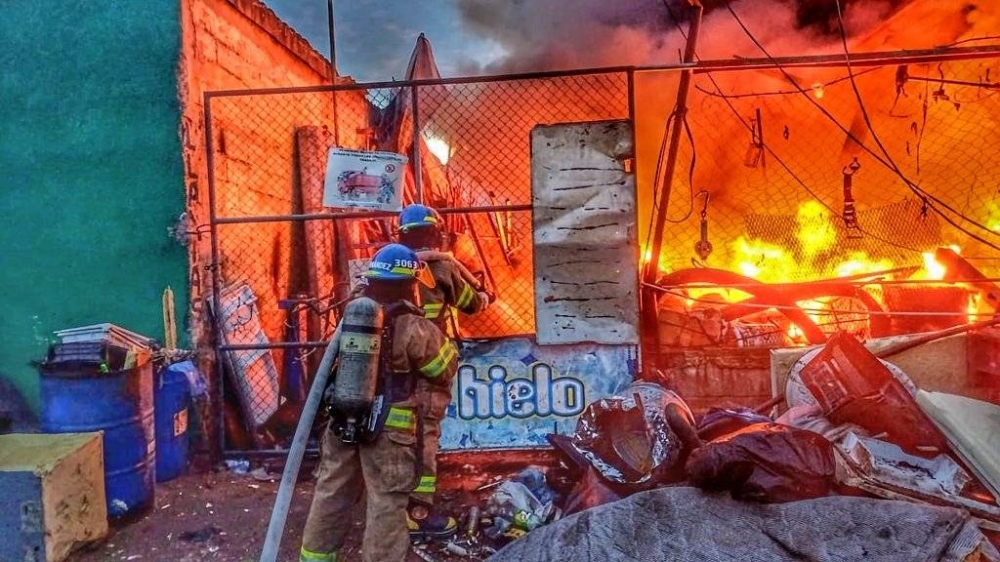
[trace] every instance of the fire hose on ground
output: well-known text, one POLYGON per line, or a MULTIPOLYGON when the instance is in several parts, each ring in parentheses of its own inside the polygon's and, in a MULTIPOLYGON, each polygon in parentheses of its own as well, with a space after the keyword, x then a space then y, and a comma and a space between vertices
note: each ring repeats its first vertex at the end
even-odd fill
POLYGON ((322 401, 328 378, 338 351, 342 326, 338 326, 325 350, 312 385, 303 408, 290 448, 268 527, 262 552, 259 562, 276 562, 282 537, 298 474, 315 417, 322 401))

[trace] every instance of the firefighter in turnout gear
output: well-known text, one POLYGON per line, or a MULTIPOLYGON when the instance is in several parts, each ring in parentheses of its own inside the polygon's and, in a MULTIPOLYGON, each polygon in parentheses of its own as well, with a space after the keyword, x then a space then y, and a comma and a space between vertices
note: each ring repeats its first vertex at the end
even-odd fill
MULTIPOLYGON (((450 330, 453 336, 458 337, 457 315, 453 308, 470 315, 485 309, 495 299, 489 293, 474 285, 475 281, 462 264, 450 253, 442 251, 447 233, 441 215, 433 209, 418 203, 404 207, 399 217, 399 242, 415 250, 421 261, 425 262, 432 278, 417 284, 425 317, 434 322, 447 334, 450 330)), ((422 419, 422 458, 419 482, 413 493, 408 515, 408 522, 411 534, 416 537, 433 538, 450 536, 458 529, 455 519, 435 512, 432 508, 437 484, 436 458, 441 432, 440 425, 452 397, 452 379, 442 377, 437 379, 417 381, 417 393, 427 397, 420 400, 428 406, 422 419)))
POLYGON ((409 549, 407 510, 410 495, 419 479, 420 442, 417 435, 421 411, 425 408, 414 388, 417 381, 452 380, 457 368, 457 351, 452 342, 414 305, 416 276, 420 266, 416 253, 402 245, 390 244, 376 252, 365 275, 367 282, 363 295, 347 304, 342 320, 338 359, 324 397, 331 416, 329 428, 323 432, 321 458, 312 503, 304 529, 299 561, 304 562, 335 562, 351 526, 351 514, 364 492, 367 505, 363 543, 363 560, 371 562, 402 562, 409 549))
POLYGON ((451 320, 458 318, 453 309, 466 314, 474 314, 484 309, 494 300, 493 296, 478 285, 465 268, 451 253, 443 251, 447 235, 443 219, 437 211, 424 205, 412 204, 403 209, 399 217, 399 243, 414 249, 421 260, 426 263, 433 277, 433 284, 418 284, 425 316, 439 325, 446 333, 455 327, 451 320))

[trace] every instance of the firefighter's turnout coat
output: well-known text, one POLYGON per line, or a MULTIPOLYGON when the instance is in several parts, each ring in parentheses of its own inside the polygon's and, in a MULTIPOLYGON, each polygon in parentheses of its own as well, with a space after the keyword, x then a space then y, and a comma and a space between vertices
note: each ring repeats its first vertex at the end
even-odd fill
MULTIPOLYGON (((320 464, 312 503, 303 534, 300 561, 337 561, 337 554, 351 528, 351 513, 361 498, 362 493, 366 493, 367 506, 363 544, 364 561, 394 562, 405 560, 410 545, 406 517, 406 510, 410 494, 420 482, 417 427, 420 414, 428 406, 421 403, 421 395, 415 392, 391 404, 384 428, 371 444, 346 445, 329 429, 323 432, 320 464)), ((458 352, 452 343, 433 322, 415 314, 403 314, 389 320, 393 325, 389 370, 397 374, 405 374, 426 382, 451 381, 456 371, 458 352)))

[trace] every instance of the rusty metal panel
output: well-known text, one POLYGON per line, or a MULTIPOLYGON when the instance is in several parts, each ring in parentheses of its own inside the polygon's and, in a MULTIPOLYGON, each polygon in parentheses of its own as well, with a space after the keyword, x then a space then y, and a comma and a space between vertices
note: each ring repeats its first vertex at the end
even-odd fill
POLYGON ((544 345, 589 342, 612 344, 638 344, 638 329, 636 207, 635 175, 625 168, 633 154, 632 126, 627 120, 540 126, 531 131, 533 225, 535 260, 535 297, 537 342, 544 345))

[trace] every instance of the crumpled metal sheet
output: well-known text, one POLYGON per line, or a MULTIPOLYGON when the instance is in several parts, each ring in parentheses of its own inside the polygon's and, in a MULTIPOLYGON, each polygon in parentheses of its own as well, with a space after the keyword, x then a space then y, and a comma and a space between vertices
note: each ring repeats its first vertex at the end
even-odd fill
POLYGON ((959 495, 971 478, 958 464, 943 454, 931 459, 927 459, 906 454, 896 445, 880 440, 861 437, 850 431, 840 446, 845 452, 852 465, 870 478, 891 483, 903 488, 912 489, 928 494, 959 495))
POLYGON ((578 453, 585 457, 606 479, 619 484, 641 484, 657 481, 676 466, 682 457, 683 441, 671 428, 665 413, 668 406, 679 408, 693 425, 694 417, 684 402, 677 394, 651 383, 639 382, 628 387, 619 395, 599 400, 590 404, 580 417, 571 443, 578 453))

